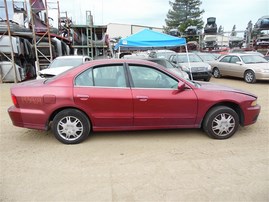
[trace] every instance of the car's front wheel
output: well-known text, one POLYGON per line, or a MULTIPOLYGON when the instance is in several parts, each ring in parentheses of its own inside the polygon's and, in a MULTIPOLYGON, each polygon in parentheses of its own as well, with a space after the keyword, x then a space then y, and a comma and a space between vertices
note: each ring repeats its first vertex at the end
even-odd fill
POLYGON ((244 78, 245 82, 250 83, 255 83, 256 82, 256 78, 255 73, 251 70, 247 70, 244 75, 244 78))
POLYGON ((76 109, 66 109, 64 110, 59 112, 54 118, 52 124, 52 130, 54 134, 55 137, 61 142, 67 144, 76 144, 81 142, 85 140, 88 136, 90 132, 90 122, 86 115, 82 112, 76 109))
POLYGON ((221 76, 219 69, 216 67, 213 69, 213 76, 216 78, 220 78, 221 76))
POLYGON ((206 133, 211 137, 217 139, 226 139, 232 136, 237 130, 239 126, 239 118, 237 113, 232 109, 228 107, 224 106, 218 106, 213 108, 207 113, 203 122, 203 128, 206 133))

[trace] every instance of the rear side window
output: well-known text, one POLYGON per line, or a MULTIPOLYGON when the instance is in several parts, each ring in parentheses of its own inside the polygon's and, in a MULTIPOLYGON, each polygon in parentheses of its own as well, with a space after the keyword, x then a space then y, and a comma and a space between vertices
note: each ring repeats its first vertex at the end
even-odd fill
POLYGON ((125 73, 123 65, 111 65, 107 66, 100 66, 93 68, 91 68, 85 71, 76 77, 75 81, 75 85, 78 86, 90 86, 111 87, 127 87, 125 73))

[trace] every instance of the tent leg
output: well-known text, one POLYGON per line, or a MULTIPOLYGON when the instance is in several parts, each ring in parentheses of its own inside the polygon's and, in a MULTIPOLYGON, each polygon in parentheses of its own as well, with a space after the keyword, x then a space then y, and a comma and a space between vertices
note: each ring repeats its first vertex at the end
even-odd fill
POLYGON ((193 80, 192 72, 190 63, 188 50, 187 45, 186 43, 185 47, 188 61, 188 65, 190 72, 191 80, 193 80))

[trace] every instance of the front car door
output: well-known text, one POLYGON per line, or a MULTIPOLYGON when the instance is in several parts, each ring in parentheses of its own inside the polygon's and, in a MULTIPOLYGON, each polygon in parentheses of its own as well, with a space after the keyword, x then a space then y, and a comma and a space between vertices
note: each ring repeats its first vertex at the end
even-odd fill
POLYGON ((181 92, 179 92, 177 88, 178 84, 178 80, 167 74, 157 69, 148 66, 129 64, 128 67, 132 89, 133 102, 134 106, 134 126, 137 128, 149 127, 156 128, 165 128, 186 127, 193 126, 196 120, 197 108, 197 99, 194 92, 190 87, 181 92))

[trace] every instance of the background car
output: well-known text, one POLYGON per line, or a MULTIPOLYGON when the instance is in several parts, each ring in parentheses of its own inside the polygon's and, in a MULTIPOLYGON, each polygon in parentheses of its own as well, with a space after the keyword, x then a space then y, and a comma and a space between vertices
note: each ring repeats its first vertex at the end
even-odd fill
POLYGON ((204 62, 211 61, 217 60, 216 59, 216 58, 212 53, 200 52, 195 52, 195 54, 199 56, 204 62))
POLYGON ((262 29, 266 30, 269 29, 269 15, 265 16, 264 16, 258 19, 259 20, 255 23, 254 28, 254 29, 258 29, 262 30, 262 29))
POLYGON ((36 80, 20 83, 11 87, 11 93, 13 105, 7 110, 14 126, 43 130, 51 129, 56 138, 64 144, 75 144, 84 141, 92 131, 138 130, 184 128, 202 128, 210 137, 218 139, 227 139, 235 133, 240 125, 245 126, 255 123, 260 112, 260 107, 257 103, 257 96, 246 92, 204 82, 194 82, 185 80, 157 64, 144 60, 117 59, 95 60, 68 70, 61 74, 46 80, 36 80))
POLYGON ((165 58, 165 59, 169 60, 170 56, 174 54, 176 54, 176 52, 171 50, 152 50, 151 52, 150 50, 149 57, 150 58, 165 58))
POLYGON ((209 81, 212 75, 211 72, 211 66, 207 63, 203 62, 202 59, 193 53, 188 53, 190 54, 184 53, 176 53, 178 54, 171 55, 169 59, 173 64, 177 65, 182 68, 182 70, 186 72, 189 76, 189 77, 194 79, 195 80, 200 80, 209 81), (188 58, 189 56, 189 60, 188 58))
POLYGON ((73 67, 78 66, 88 61, 89 61, 93 60, 89 57, 87 56, 74 55, 70 56, 61 56, 54 59, 47 69, 44 69, 38 72, 37 75, 37 79, 45 78, 49 78, 59 74, 73 67))
POLYGON ((157 64, 161 65, 166 68, 167 68, 171 71, 173 72, 177 72, 177 76, 178 75, 185 79, 189 79, 189 75, 179 67, 178 67, 172 63, 168 60, 164 58, 150 58, 146 59, 146 60, 157 63, 157 64))
POLYGON ((218 78, 225 75, 230 76, 238 77, 240 78, 244 78, 245 82, 250 83, 255 83, 257 79, 258 80, 269 80, 269 63, 262 57, 258 55, 248 54, 228 54, 215 61, 214 61, 208 63, 212 66, 213 76, 216 78, 218 78))

